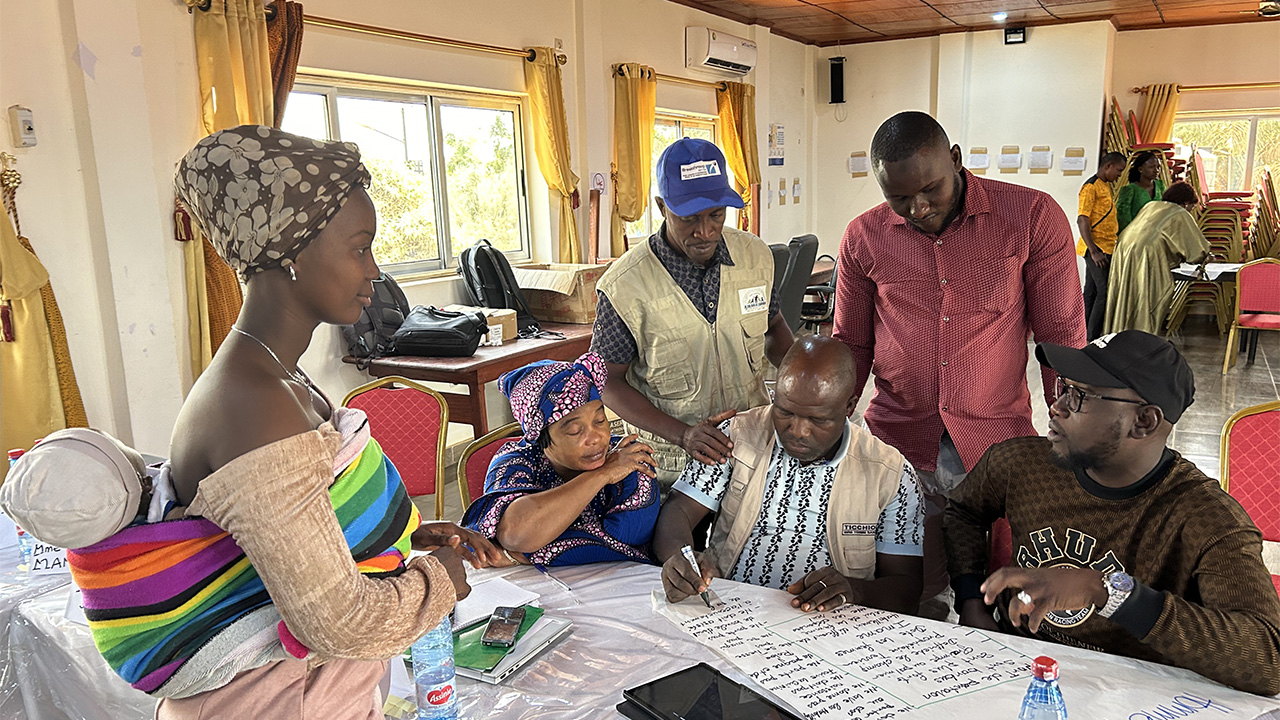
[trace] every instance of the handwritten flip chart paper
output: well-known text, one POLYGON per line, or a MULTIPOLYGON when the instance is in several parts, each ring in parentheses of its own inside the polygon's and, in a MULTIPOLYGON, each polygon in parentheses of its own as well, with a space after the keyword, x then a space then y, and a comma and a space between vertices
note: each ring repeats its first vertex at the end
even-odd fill
POLYGON ((989 634, 969 628, 855 606, 843 606, 832 612, 805 614, 789 606, 790 596, 777 590, 717 581, 722 604, 709 610, 695 597, 674 605, 666 603, 660 591, 654 593, 654 608, 698 641, 712 648, 770 693, 808 717, 820 720, 855 717, 870 720, 901 718, 937 720, 965 717, 1016 717, 1029 680, 1031 658, 1044 653, 1058 660, 1062 673, 1061 686, 1072 716, 1097 720, 1131 720, 1166 717, 1219 717, 1253 719, 1280 708, 1280 701, 1237 692, 1184 670, 1012 636, 989 634))
POLYGON ((30 572, 32 575, 59 574, 70 573, 65 549, 60 548, 35 540, 33 544, 32 557, 30 572))
POLYGON ((87 627, 88 623, 87 618, 83 604, 83 596, 80 589, 72 583, 71 590, 68 594, 68 600, 64 615, 67 620, 87 627))

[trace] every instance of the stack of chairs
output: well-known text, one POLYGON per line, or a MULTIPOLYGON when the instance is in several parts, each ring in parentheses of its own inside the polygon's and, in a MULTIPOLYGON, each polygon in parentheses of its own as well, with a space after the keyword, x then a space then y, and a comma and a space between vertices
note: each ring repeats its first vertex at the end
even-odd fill
POLYGON ((1231 323, 1234 309, 1234 287, 1209 281, 1204 271, 1204 267, 1213 257, 1205 257, 1197 271, 1198 280, 1176 281, 1173 295, 1166 323, 1166 334, 1171 335, 1179 331, 1188 314, 1191 305, 1198 302, 1207 304, 1213 313, 1220 335, 1228 331, 1231 323))
POLYGON ((1257 193, 1255 219, 1250 238, 1251 259, 1259 259, 1265 257, 1280 258, 1280 210, 1277 206, 1277 197, 1275 187, 1270 169, 1264 169, 1257 193))

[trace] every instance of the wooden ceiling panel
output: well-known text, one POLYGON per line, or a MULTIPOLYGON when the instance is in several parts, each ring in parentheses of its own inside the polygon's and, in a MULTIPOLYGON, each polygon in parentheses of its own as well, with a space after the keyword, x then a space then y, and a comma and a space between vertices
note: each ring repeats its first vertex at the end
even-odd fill
POLYGON ((1032 25, 1102 19, 1108 19, 1120 30, 1223 23, 1269 21, 1256 15, 1258 0, 669 0, 741 22, 764 24, 780 35, 818 46, 862 42, 973 29, 989 29, 1001 26, 990 17, 999 11, 1009 14, 1005 24, 1032 25))

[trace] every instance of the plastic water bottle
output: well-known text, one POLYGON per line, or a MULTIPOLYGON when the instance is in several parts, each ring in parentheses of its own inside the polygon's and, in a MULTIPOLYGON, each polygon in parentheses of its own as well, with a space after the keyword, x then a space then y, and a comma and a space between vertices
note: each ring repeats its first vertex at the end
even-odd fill
POLYGON ((457 720, 458 714, 455 681, 455 669, 453 651, 453 640, 450 620, 447 614, 438 626, 425 634, 413 644, 411 651, 419 720, 457 720))
MULTIPOLYGON (((34 539, 20 527, 14 524, 20 556, 20 568, 31 568, 34 543, 34 539)), ((8 450, 8 462, 10 469, 26 452, 21 448, 8 450)), ((9 522, 1 523, 7 527, 9 522)), ((9 520, 6 516, 5 520, 9 520)))
POLYGON ((1045 656, 1036 657, 1032 664, 1033 678, 1024 698, 1018 718, 1022 720, 1067 720, 1068 716, 1066 705, 1057 681, 1059 674, 1059 668, 1055 659, 1045 656))

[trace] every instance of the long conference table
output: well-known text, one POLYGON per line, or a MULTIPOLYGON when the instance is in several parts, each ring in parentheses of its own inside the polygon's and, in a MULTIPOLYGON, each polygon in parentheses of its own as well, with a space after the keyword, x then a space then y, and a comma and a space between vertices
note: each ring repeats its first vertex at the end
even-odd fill
MULTIPOLYGON (((658 613, 652 595, 659 586, 659 568, 631 563, 612 563, 566 568, 552 568, 550 572, 573 589, 567 592, 529 566, 470 572, 473 585, 498 576, 539 594, 547 613, 572 619, 572 631, 502 683, 494 685, 458 678, 461 718, 582 720, 614 717, 623 690, 704 661, 734 679, 760 690, 760 685, 658 613)), ((19 603, 13 616, 7 671, 16 671, 21 682, 27 719, 140 720, 151 717, 154 700, 125 686, 95 651, 87 628, 62 617, 71 587, 64 585, 19 603)), ((1091 720, 1139 720, 1160 717, 1158 707, 1185 708, 1188 698, 1209 699, 1192 717, 1280 718, 1280 701, 1241 693, 1206 680, 1189 671, 1000 634, 996 641, 1029 657, 1045 653, 1057 658, 1063 669, 1061 684, 1073 717, 1091 720)), ((1015 718, 1028 682, 1018 678, 955 700, 897 715, 903 718, 1015 718)), ((928 620, 897 616, 914 632, 975 632, 928 620)), ((751 589, 769 602, 786 603, 778 591, 751 589)), ((746 587, 718 579, 712 587, 722 594, 746 587)))

